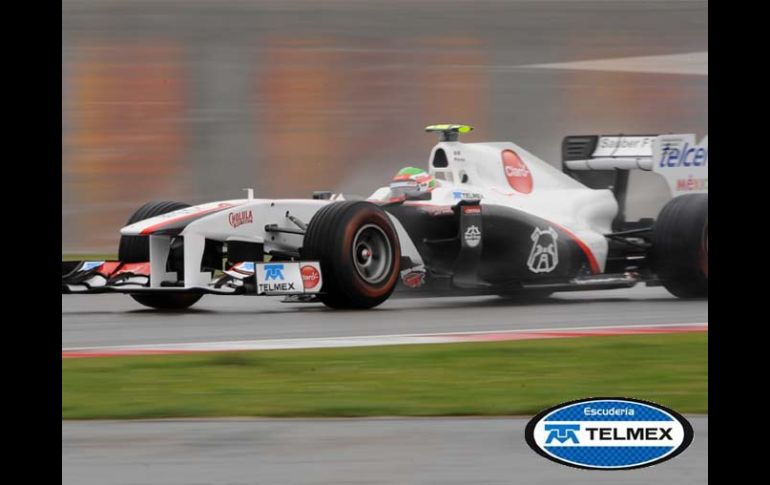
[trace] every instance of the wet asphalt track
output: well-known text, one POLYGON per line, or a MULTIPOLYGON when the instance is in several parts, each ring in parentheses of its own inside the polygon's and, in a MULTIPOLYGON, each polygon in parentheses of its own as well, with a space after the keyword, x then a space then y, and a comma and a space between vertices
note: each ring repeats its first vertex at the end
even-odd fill
POLYGON ((142 307, 126 295, 62 296, 62 348, 101 346, 223 341, 286 338, 328 337, 547 328, 605 325, 619 325, 677 323, 699 323, 708 321, 708 301, 684 301, 674 298, 662 288, 639 287, 626 290, 562 293, 537 302, 516 303, 494 296, 429 298, 425 299, 392 298, 376 309, 364 311, 332 311, 319 304, 287 304, 274 297, 228 297, 206 296, 187 313, 177 314, 160 313, 142 307))
MULTIPOLYGON (((698 484, 707 482, 708 446, 708 417, 691 417, 696 432, 693 444, 684 454, 667 463, 640 470, 608 473, 576 470, 549 462, 528 449, 522 433, 527 420, 515 418, 444 419, 220 420, 62 422, 62 484, 98 484, 230 484, 465 484, 556 483, 589 484, 612 483, 635 484, 658 483, 698 484)), ((541 302, 511 303, 497 297, 393 298, 375 310, 350 312, 329 311, 319 304, 284 304, 274 298, 204 298, 193 312, 182 314, 163 314, 143 309, 124 295, 62 296, 62 347, 149 343, 484 330, 523 328, 552 328, 587 325, 707 322, 708 301, 678 301, 661 288, 638 287, 633 289, 559 294, 541 302)))
POLYGON ((204 484, 501 484, 649 484, 653 483, 702 484, 708 482, 708 417, 688 417, 695 430, 693 443, 682 455, 656 466, 637 470, 609 472, 578 470, 547 461, 529 449, 524 440, 525 419, 515 418, 350 419, 340 420, 203 420, 112 422, 64 422, 62 432, 62 483, 84 485, 141 484, 193 485, 204 484))

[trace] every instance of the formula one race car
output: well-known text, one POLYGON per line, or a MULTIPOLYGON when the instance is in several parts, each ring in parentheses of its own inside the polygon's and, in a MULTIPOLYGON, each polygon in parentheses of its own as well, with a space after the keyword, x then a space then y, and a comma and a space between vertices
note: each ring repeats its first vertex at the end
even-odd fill
POLYGON ((460 294, 545 295, 561 291, 624 288, 638 284, 661 285, 680 298, 703 298, 708 296, 708 137, 697 143, 694 135, 614 135, 568 136, 563 141, 562 172, 511 142, 463 143, 457 139, 472 127, 446 124, 426 127, 441 137, 429 155, 427 171, 411 167, 401 170, 388 186, 377 189, 367 200, 351 200, 326 192, 316 192, 311 199, 256 199, 249 188, 247 198, 190 206, 176 202, 150 202, 135 212, 121 232, 118 261, 62 262, 62 293, 126 292, 142 305, 162 309, 186 309, 205 295, 287 295, 294 301, 319 301, 333 308, 371 308, 385 301, 397 287, 408 291, 447 290, 460 294), (673 196, 654 220, 626 221, 624 211, 630 169, 654 171, 666 178, 673 196))

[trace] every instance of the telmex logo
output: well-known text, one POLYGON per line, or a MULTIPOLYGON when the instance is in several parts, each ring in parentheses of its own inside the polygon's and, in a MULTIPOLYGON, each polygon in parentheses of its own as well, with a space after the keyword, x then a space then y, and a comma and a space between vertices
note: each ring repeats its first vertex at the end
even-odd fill
POLYGON ((482 199, 484 195, 477 193, 457 191, 453 191, 453 198, 456 199, 482 199))
POLYGON ((550 432, 546 440, 546 444, 550 444, 553 440, 557 440, 560 444, 569 441, 578 445, 579 441, 575 432, 580 430, 580 424, 545 424, 545 430, 550 432))
POLYGON ((528 424, 525 432, 526 440, 530 447, 541 455, 555 462, 578 468, 606 470, 628 469, 646 467, 671 459, 686 449, 693 440, 693 429, 686 419, 674 411, 650 402, 624 398, 591 398, 565 403, 546 410, 534 417, 528 424))
POLYGON ((284 280, 284 273, 283 275, 284 265, 282 264, 265 264, 264 269, 265 281, 274 280, 284 280))

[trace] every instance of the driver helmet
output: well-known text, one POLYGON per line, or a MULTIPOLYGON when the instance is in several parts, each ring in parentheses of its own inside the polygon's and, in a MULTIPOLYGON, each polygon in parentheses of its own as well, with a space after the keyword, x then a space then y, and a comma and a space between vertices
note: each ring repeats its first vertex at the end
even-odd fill
POLYGON ((412 167, 407 167, 402 169, 395 175, 390 184, 391 193, 393 197, 406 197, 407 195, 426 194, 432 191, 437 185, 436 179, 430 174, 423 169, 412 167))

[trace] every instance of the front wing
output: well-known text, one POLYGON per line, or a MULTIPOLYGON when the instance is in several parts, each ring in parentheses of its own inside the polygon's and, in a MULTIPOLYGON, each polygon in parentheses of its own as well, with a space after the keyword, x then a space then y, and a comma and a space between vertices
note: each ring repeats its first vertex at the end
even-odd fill
POLYGON ((299 295, 319 293, 322 286, 322 276, 319 261, 267 262, 241 262, 228 265, 224 271, 212 273, 211 281, 206 285, 186 287, 175 281, 164 281, 160 287, 150 288, 150 263, 123 263, 119 261, 62 261, 62 294, 129 293, 181 293, 235 295, 299 295))

